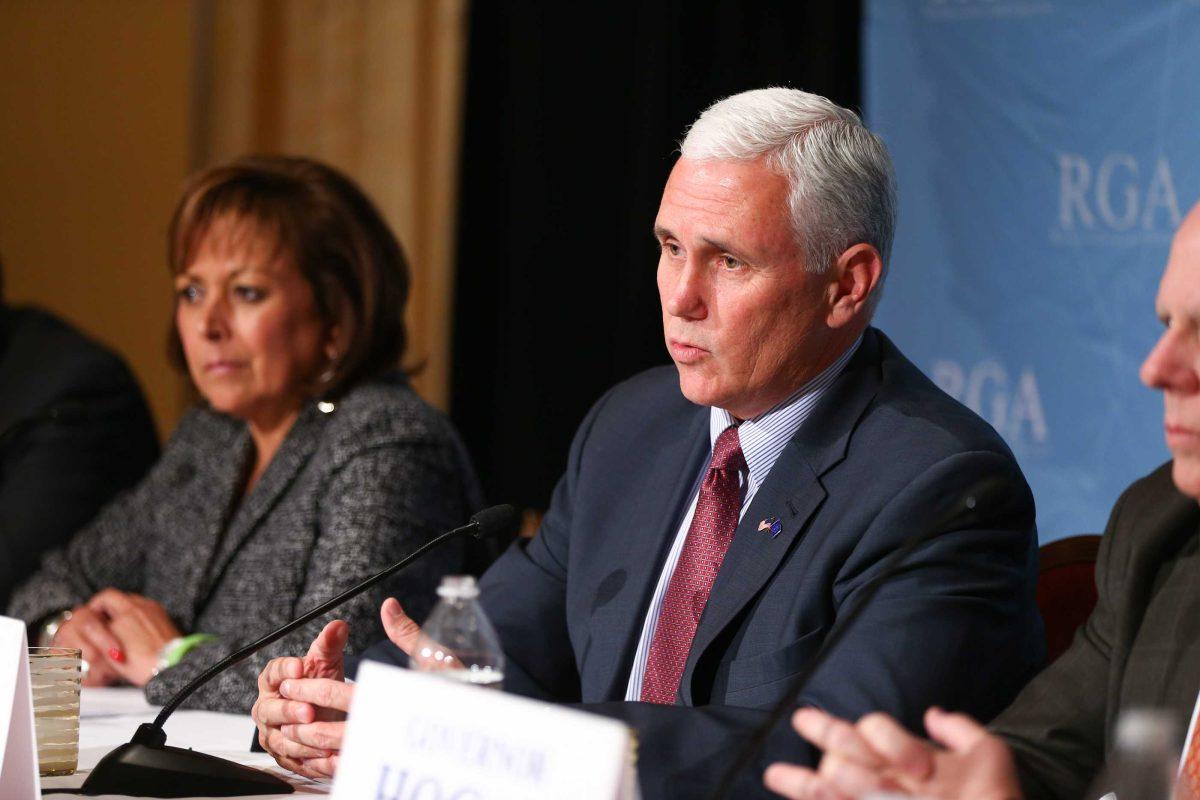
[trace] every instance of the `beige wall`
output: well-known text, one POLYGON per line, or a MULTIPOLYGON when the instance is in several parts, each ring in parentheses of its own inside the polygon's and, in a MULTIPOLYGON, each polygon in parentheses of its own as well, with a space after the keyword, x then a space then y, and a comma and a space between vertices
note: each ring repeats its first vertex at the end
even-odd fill
POLYGON ((171 314, 171 286, 165 267, 165 229, 183 180, 190 170, 251 151, 305 154, 326 160, 362 182, 404 244, 413 266, 408 362, 426 365, 413 381, 420 393, 443 409, 448 403, 454 213, 467 0, 0 0, 0 247, 10 302, 44 305, 120 352, 133 367, 152 406, 161 435, 170 431, 188 401, 184 382, 166 363, 164 341, 171 314))
POLYGON ((416 390, 437 407, 448 407, 453 251, 460 120, 467 0, 200 0, 206 43, 198 53, 198 118, 196 149, 199 165, 214 164, 250 151, 300 154, 318 158, 349 174, 369 194, 404 246, 411 266, 412 289, 407 309, 408 363, 425 365, 412 379, 416 390))
POLYGON ((5 263, 6 294, 12 303, 36 303, 54 311, 120 352, 132 366, 150 401, 161 433, 170 430, 182 409, 182 384, 165 362, 164 337, 170 318, 171 287, 164 264, 164 231, 171 208, 188 169, 192 3, 177 0, 0 0, 0 252, 5 263))

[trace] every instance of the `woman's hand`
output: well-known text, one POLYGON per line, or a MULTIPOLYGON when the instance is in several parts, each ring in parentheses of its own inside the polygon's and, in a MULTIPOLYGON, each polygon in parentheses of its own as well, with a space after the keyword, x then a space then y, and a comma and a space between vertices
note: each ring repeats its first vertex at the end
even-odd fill
POLYGON ((52 646, 80 649, 87 668, 82 677, 82 685, 90 687, 108 686, 119 682, 122 676, 112 668, 110 653, 122 652, 122 644, 110 629, 108 619, 85 605, 81 605, 72 609, 70 618, 62 623, 53 637, 52 646))
POLYGON ((90 610, 107 619, 109 632, 118 640, 117 648, 106 651, 107 666, 131 684, 143 687, 155 673, 160 652, 167 643, 182 635, 163 607, 154 600, 139 595, 110 588, 97 593, 86 605, 90 610))

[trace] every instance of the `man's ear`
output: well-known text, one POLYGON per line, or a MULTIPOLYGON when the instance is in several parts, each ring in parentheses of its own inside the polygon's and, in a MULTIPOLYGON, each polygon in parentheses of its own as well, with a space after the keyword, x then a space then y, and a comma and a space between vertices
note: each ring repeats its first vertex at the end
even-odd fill
POLYGON ((876 290, 882 277, 883 263, 879 252, 871 244, 859 243, 848 248, 837 258, 830 271, 829 297, 830 305, 826 323, 832 328, 841 328, 854 321, 870 310, 872 296, 876 290))

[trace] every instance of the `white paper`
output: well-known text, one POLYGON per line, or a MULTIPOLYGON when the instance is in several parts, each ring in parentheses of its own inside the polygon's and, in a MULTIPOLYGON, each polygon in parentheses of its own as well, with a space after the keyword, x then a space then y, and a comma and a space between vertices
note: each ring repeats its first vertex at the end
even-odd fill
POLYGON ((619 800, 632 797, 631 731, 618 721, 373 662, 364 662, 360 670, 333 793, 334 800, 358 800, 367 796, 379 800, 619 800))
POLYGON ((0 740, 0 782, 5 800, 40 800, 40 784, 25 624, 19 620, 0 616, 0 729, 7 732, 0 740))

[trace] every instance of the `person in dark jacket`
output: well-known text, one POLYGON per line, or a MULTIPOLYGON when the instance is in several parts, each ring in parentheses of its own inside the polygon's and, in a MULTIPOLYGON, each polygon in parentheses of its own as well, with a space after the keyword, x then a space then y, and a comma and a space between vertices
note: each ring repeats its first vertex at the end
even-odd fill
POLYGON ((120 357, 52 314, 39 308, 7 306, 3 298, 3 269, 0 264, 0 609, 5 606, 15 584, 33 572, 42 553, 61 545, 115 495, 136 483, 158 456, 158 442, 152 419, 136 380, 120 357))

